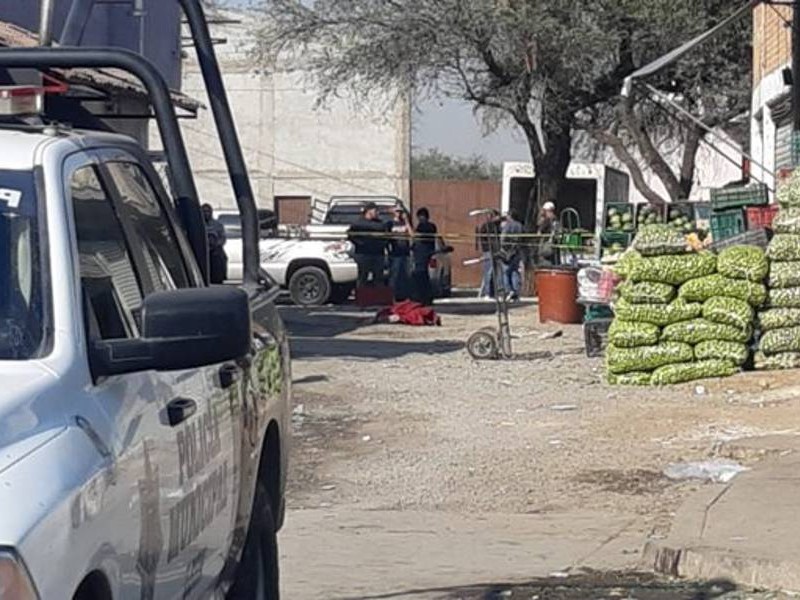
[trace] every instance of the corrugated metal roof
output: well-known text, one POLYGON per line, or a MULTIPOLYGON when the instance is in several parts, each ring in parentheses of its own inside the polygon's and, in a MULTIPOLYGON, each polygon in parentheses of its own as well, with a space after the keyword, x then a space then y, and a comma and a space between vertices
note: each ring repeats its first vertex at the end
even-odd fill
MULTIPOLYGON (((106 91, 117 93, 132 94, 138 96, 148 96, 146 89, 138 80, 127 72, 115 69, 89 69, 77 68, 75 69, 54 69, 53 72, 60 74, 66 82, 75 85, 84 85, 106 91)), ((11 47, 34 47, 39 44, 36 35, 25 29, 5 21, 0 21, 0 46, 11 47)), ((185 110, 195 112, 203 106, 200 102, 180 92, 171 91, 172 98, 175 105, 185 110)))

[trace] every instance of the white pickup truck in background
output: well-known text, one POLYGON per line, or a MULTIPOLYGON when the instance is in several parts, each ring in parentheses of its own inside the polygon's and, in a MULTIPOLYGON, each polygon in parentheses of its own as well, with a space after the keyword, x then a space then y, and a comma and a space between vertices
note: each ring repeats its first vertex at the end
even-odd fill
MULTIPOLYGON (((315 207, 311 224, 300 226, 278 225, 274 211, 259 209, 261 266, 279 286, 288 291, 293 303, 303 306, 319 306, 330 302, 341 303, 348 299, 357 282, 357 267, 352 255, 352 244, 347 241, 348 230, 359 218, 364 202, 375 202, 379 208, 380 217, 385 220, 392 220, 395 207, 399 206, 407 210, 401 199, 389 196, 371 197, 332 197, 321 211, 315 207)), ((242 277, 242 248, 240 215, 234 211, 217 211, 215 215, 225 228, 226 238, 225 251, 228 257, 228 281, 239 282, 242 277)), ((451 267, 448 247, 438 238, 437 250, 428 267, 435 297, 448 297, 451 293, 451 267)))
MULTIPOLYGON (((288 291, 293 302, 302 306, 317 306, 331 302, 344 302, 353 290, 357 279, 357 267, 350 254, 352 245, 346 241, 346 228, 341 239, 311 239, 302 235, 302 231, 293 231, 283 228, 278 232, 273 211, 259 210, 260 234, 259 247, 262 267, 277 284, 288 291)), ((219 211, 216 216, 225 228, 226 236, 225 251, 228 257, 228 279, 234 283, 242 280, 242 251, 241 222, 239 213, 219 211)))

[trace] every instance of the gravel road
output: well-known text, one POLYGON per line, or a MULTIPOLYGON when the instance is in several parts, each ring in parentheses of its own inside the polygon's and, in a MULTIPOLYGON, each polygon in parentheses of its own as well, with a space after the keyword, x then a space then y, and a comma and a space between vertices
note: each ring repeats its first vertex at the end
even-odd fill
MULTIPOLYGON (((431 511, 465 514, 551 514, 587 509, 634 517, 641 538, 664 535, 681 500, 702 483, 670 481, 661 472, 672 462, 730 456, 737 439, 766 434, 798 434, 799 374, 743 374, 729 379, 661 389, 608 387, 602 380, 602 360, 585 358, 581 327, 538 324, 534 305, 520 305, 512 311, 515 351, 527 357, 519 360, 476 363, 465 352, 462 344, 471 331, 495 323, 493 304, 455 303, 441 306, 443 327, 423 328, 371 324, 370 316, 351 309, 285 310, 284 315, 293 337, 295 396, 295 440, 289 501, 291 509, 354 507, 364 510, 431 511)), ((757 458, 736 454, 746 465, 757 458)))

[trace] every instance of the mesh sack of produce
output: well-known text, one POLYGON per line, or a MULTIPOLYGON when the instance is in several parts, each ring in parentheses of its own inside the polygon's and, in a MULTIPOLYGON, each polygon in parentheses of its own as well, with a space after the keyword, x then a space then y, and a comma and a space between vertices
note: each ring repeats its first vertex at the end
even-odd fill
POLYGON ((776 196, 778 202, 782 208, 787 208, 800 207, 800 170, 795 170, 787 181, 782 184, 778 189, 776 196))
POLYGON ((658 326, 646 323, 627 321, 615 319, 609 327, 608 336, 608 341, 618 347, 629 348, 651 345, 658 343, 660 331, 658 326))
POLYGON ((760 330, 766 331, 783 328, 800 326, 800 308, 774 308, 761 311, 758 316, 758 326, 760 330))
POLYGON ((767 355, 762 352, 756 352, 754 356, 754 366, 756 370, 776 370, 795 369, 800 368, 800 352, 787 352, 771 355, 767 355))
POLYGON ((767 283, 769 288, 786 288, 800 286, 800 261, 794 261, 790 262, 771 262, 769 272, 767 283))
POLYGON ((675 342, 662 342, 656 345, 631 348, 620 348, 609 343, 606 352, 606 366, 608 372, 616 375, 633 372, 651 371, 657 368, 668 364, 692 361, 694 356, 692 347, 687 344, 675 342))
POLYGON ((739 369, 729 361, 720 359, 711 359, 695 362, 667 365, 656 369, 653 373, 649 382, 653 385, 668 385, 682 383, 702 379, 722 377, 727 377, 736 373, 739 369))
POLYGON ((766 299, 767 291, 763 284, 737 279, 733 279, 717 274, 693 279, 681 286, 679 290, 679 297, 690 302, 704 302, 715 296, 720 296, 736 298, 743 300, 754 306, 761 306, 766 299))
POLYGON ((620 374, 607 373, 607 382, 612 385, 638 385, 640 386, 649 385, 651 376, 651 373, 647 372, 632 372, 628 373, 620 374))
POLYGON ((681 254, 687 252, 687 243, 683 234, 670 225, 664 224, 651 224, 641 226, 633 242, 633 248, 643 256, 656 256, 676 254, 681 254))
POLYGON ((749 354, 749 350, 747 344, 727 341, 714 340, 699 343, 694 348, 695 358, 698 360, 721 359, 728 361, 737 366, 742 366, 747 360, 749 354))
POLYGON ((767 250, 767 256, 772 261, 800 261, 800 235, 788 234, 782 234, 780 235, 775 235, 769 243, 767 250))
POLYGON ((800 308, 800 287, 790 287, 792 288, 774 289, 768 290, 767 306, 775 308, 800 308))
POLYGON ((744 279, 754 282, 763 282, 769 271, 769 264, 764 250, 756 246, 743 245, 739 246, 732 246, 721 251, 717 259, 717 270, 720 275, 735 279, 744 279))
POLYGON ((745 330, 751 326, 755 317, 755 311, 746 301, 735 298, 716 296, 706 301, 703 305, 702 316, 709 321, 736 327, 741 330, 745 330))
POLYGON ((641 282, 637 283, 627 282, 617 288, 621 297, 631 304, 667 304, 674 298, 676 291, 674 287, 668 284, 653 282, 641 282))
POLYGON ((663 326, 696 318, 702 314, 702 304, 696 303, 688 303, 678 298, 666 305, 646 304, 632 304, 621 298, 613 307, 617 318, 624 320, 663 326))
POLYGON ((718 340, 744 343, 748 341, 752 335, 752 327, 744 329, 711 321, 701 318, 669 325, 663 328, 661 339, 665 341, 682 342, 689 344, 698 344, 705 341, 718 341, 718 340))
POLYGON ((775 217, 772 224, 773 230, 776 234, 800 234, 800 207, 794 207, 790 208, 782 208, 775 217))
POLYGON ((800 327, 791 327, 771 330, 763 333, 761 337, 759 347, 761 352, 767 355, 772 355, 785 352, 800 352, 800 327))
POLYGON ((643 257, 632 264, 629 273, 629 279, 634 282, 647 281, 665 283, 673 285, 680 285, 690 280, 716 273, 716 256, 709 252, 700 252, 687 254, 649 257, 643 257))
POLYGON ((628 278, 633 267, 642 257, 639 253, 631 249, 625 251, 615 265, 614 264, 613 270, 618 276, 624 279, 628 278))

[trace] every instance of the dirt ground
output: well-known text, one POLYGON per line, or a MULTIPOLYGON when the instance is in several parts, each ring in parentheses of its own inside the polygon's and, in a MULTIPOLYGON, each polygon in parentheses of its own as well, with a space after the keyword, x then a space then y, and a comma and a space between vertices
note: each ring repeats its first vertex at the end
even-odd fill
MULTIPOLYGON (((423 328, 371 324, 370 317, 353 309, 285 310, 284 317, 293 336, 295 416, 295 434, 289 498, 290 511, 320 510, 401 511, 466 515, 554 515, 588 510, 632 519, 628 533, 643 539, 665 535, 679 502, 703 483, 670 481, 661 474, 670 463, 730 456, 737 439, 766 435, 800 433, 800 373, 749 373, 726 379, 660 389, 611 387, 602 381, 602 359, 586 359, 581 327, 538 324, 535 306, 523 305, 513 309, 514 350, 527 359, 479 363, 471 360, 462 346, 471 332, 496 322, 493 304, 456 302, 439 306, 443 327, 423 328)), ((294 597, 334 598, 328 592, 294 589, 294 597)), ((455 598, 494 597, 490 589, 449 596, 455 598)), ((498 597, 581 597, 543 593, 498 597)), ((759 457, 735 454, 745 466, 759 457)))

